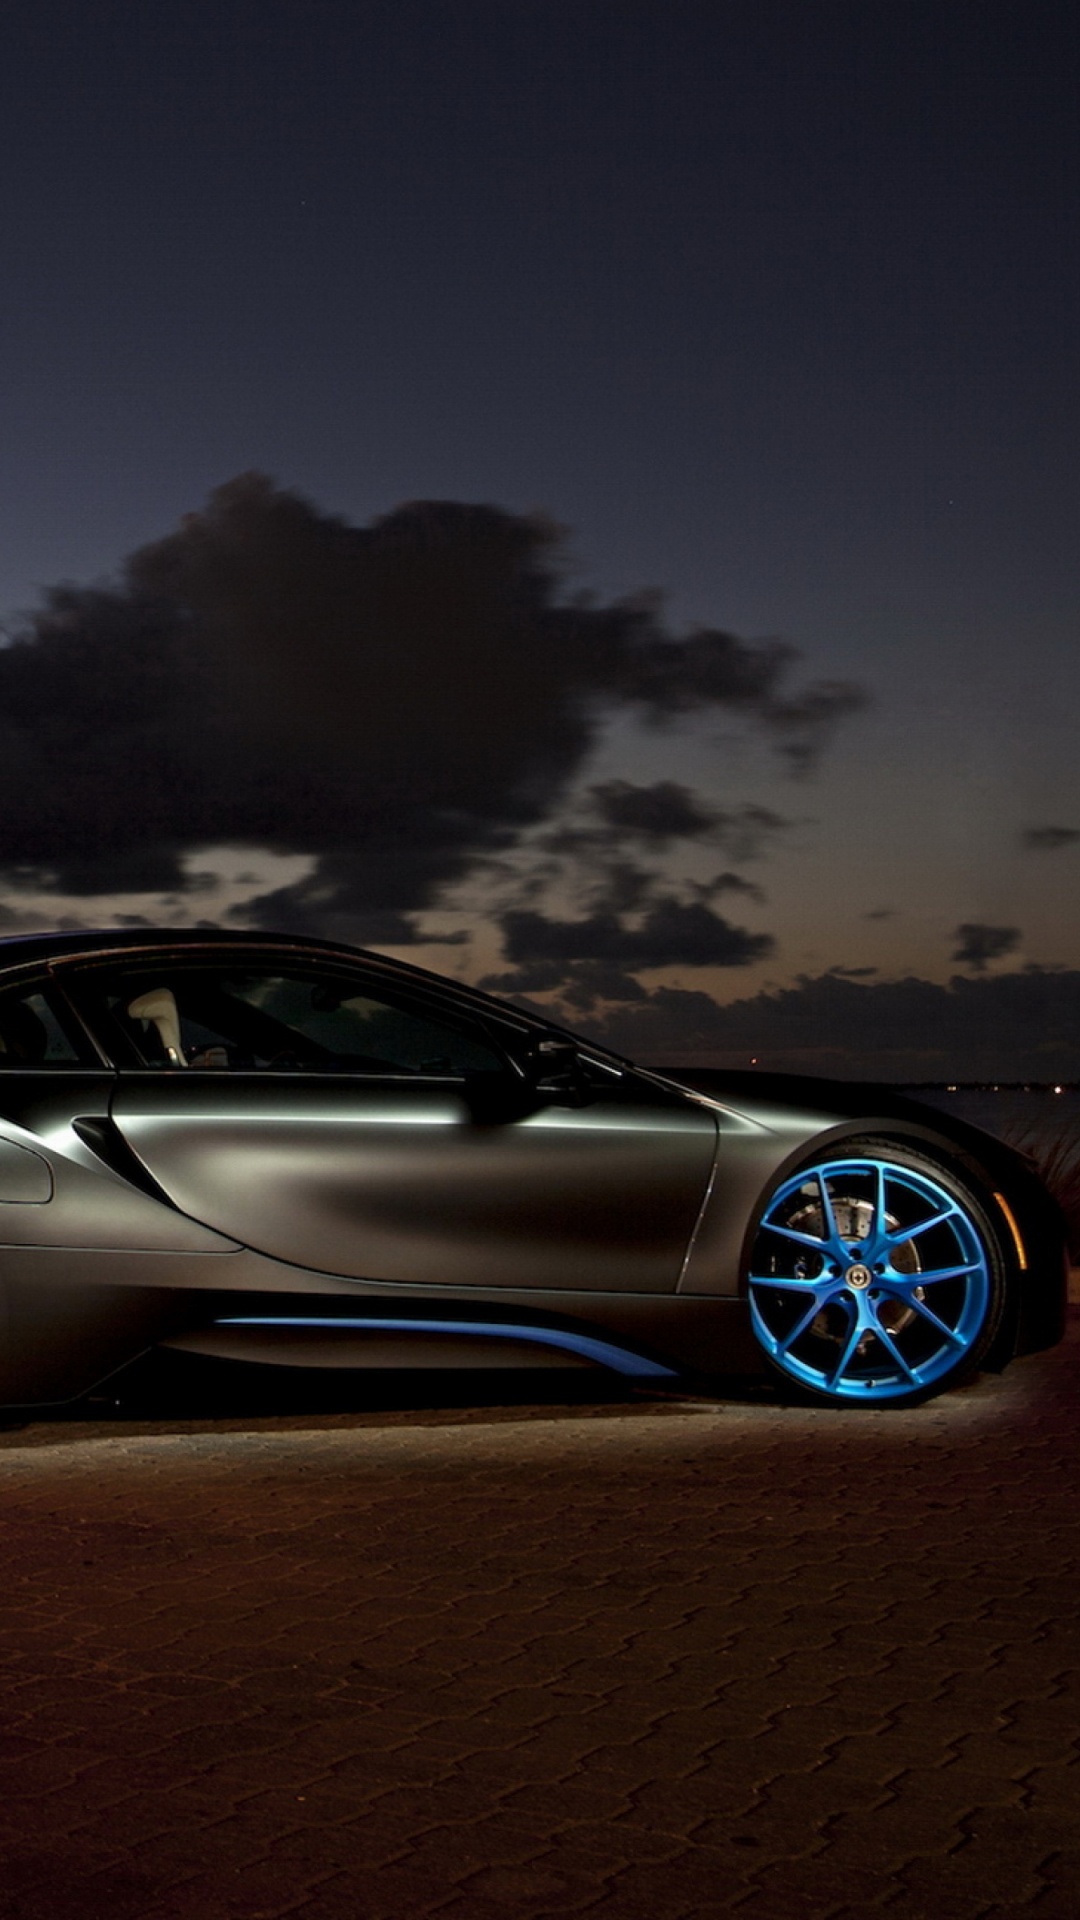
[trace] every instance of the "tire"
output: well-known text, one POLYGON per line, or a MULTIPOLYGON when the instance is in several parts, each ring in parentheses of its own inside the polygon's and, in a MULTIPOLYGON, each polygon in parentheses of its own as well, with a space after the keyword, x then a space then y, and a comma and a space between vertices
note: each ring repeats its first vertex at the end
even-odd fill
POLYGON ((763 1206, 750 1253, 747 1287, 754 1334, 770 1366, 810 1396, 838 1405, 907 1406, 953 1386, 974 1372, 995 1338, 1006 1300, 1005 1268, 996 1233, 975 1191, 944 1165, 886 1141, 837 1146, 784 1181, 763 1206))

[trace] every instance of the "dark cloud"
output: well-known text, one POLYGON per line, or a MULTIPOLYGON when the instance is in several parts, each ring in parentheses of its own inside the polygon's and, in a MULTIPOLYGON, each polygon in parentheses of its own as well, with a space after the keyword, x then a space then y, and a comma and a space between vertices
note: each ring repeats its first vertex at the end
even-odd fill
POLYGON ((724 848, 731 858, 740 861, 756 860, 765 852, 771 842, 793 825, 792 820, 767 807, 757 804, 748 804, 738 809, 719 811, 711 837, 724 848))
POLYGON ((718 811, 704 803, 686 786, 674 781, 664 781, 645 786, 618 779, 591 786, 589 792, 594 808, 603 823, 622 838, 638 840, 662 847, 677 839, 694 839, 710 832, 722 818, 718 811))
POLYGON ((957 943, 951 956, 956 962, 969 967, 976 972, 983 972, 991 962, 1016 951, 1021 941, 1021 931, 1017 928, 988 925, 981 923, 963 923, 956 929, 953 937, 957 943))
POLYGON ((656 894, 657 876, 652 870, 626 858, 613 858, 601 868, 602 879, 591 894, 590 905, 593 912, 609 915, 620 915, 643 910, 649 900, 656 894))
POLYGON ((1080 970, 1029 969, 973 978, 957 975, 946 986, 918 979, 866 984, 832 973, 721 1005, 706 993, 660 988, 637 1003, 610 1009, 581 1022, 594 1038, 651 1064, 745 1066, 755 1056, 763 1069, 909 1082, 963 1080, 1080 1080, 1080 970))
MULTIPOLYGON (((488 974, 478 983, 485 992, 524 1001, 528 1005, 533 1005, 532 996, 546 994, 563 988, 568 977, 568 970, 565 962, 548 958, 520 964, 509 970, 488 974)), ((642 991, 635 980, 633 984, 638 991, 642 991)))
POLYGON ((528 966, 538 960, 574 962, 583 960, 613 962, 626 969, 656 968, 674 965, 738 967, 765 957, 775 945, 771 935, 751 933, 734 926, 699 902, 686 904, 670 897, 656 900, 637 926, 628 927, 612 913, 596 913, 579 920, 558 920, 534 911, 516 910, 503 914, 501 922, 506 960, 528 966))
POLYGON ((633 974, 611 962, 600 960, 540 961, 490 976, 480 983, 490 993, 503 995, 550 1018, 552 1009, 533 997, 557 990, 566 1019, 573 1023, 599 1006, 646 1004, 649 998, 647 991, 633 974))
MULTIPOLYGON (((545 889, 519 885, 494 918, 503 930, 507 959, 532 968, 538 955, 563 967, 562 977, 548 981, 570 1008, 593 1005, 599 1000, 632 997, 625 988, 628 968, 674 964, 745 965, 774 947, 770 934, 749 934, 712 911, 714 901, 727 894, 762 904, 762 889, 728 868, 703 881, 692 875, 677 876, 666 856, 672 841, 751 840, 757 844, 786 825, 777 814, 749 807, 728 815, 707 803, 680 782, 665 781, 646 786, 615 779, 593 785, 560 827, 539 839, 551 866, 545 880, 579 905, 578 918, 550 919, 543 910, 545 889), (613 964, 619 969, 622 984, 604 983, 594 969, 613 964)), ((518 993, 536 991, 517 971, 498 978, 499 987, 518 993)))
POLYGON ((880 907, 865 912, 862 917, 868 921, 884 921, 896 917, 896 910, 888 907, 880 907))
POLYGON ((601 961, 584 961, 573 964, 563 988, 562 998, 572 1011, 589 1010, 600 1004, 633 1004, 647 1002, 647 993, 635 976, 612 964, 601 961))
MULTIPOLYGON (((283 932, 309 932, 318 921, 321 891, 320 882, 298 883, 249 899, 226 915, 228 920, 246 927, 254 923, 283 932)), ((361 946, 398 947, 425 944, 452 946, 465 944, 470 936, 463 930, 435 935, 420 932, 411 917, 393 909, 366 911, 358 907, 348 917, 349 937, 361 946)))
POLYGON ((794 696, 783 694, 782 683, 799 654, 788 643, 771 640, 750 645, 715 629, 698 628, 682 641, 648 638, 627 659, 623 687, 624 697, 639 706, 647 718, 658 725, 707 705, 720 705, 756 714, 768 722, 782 751, 797 771, 806 771, 818 757, 823 740, 838 721, 863 707, 866 697, 849 682, 822 681, 794 696))
POLYGON ((1026 849, 1040 851, 1056 851, 1080 842, 1080 829, 1051 825, 1026 828, 1021 835, 1021 843, 1026 849))
MULTIPOLYGON (((592 916, 640 915, 671 900, 671 880, 660 871, 618 855, 617 849, 610 858, 596 863, 597 883, 588 893, 588 908, 592 916)), ((765 900, 764 892, 757 885, 731 870, 723 870, 707 881, 686 880, 680 892, 699 903, 709 904, 724 894, 734 894, 758 904, 765 900)), ((523 899, 516 903, 523 907, 527 902, 523 899)))
MULTIPOLYGON (((672 638, 649 601, 593 605, 564 597, 551 526, 492 507, 419 502, 360 528, 323 514, 256 474, 228 483, 170 537, 131 556, 115 588, 57 588, 0 654, 0 870, 38 887, 84 895, 185 889, 184 854, 224 842, 312 857, 310 878, 262 897, 254 911, 261 922, 343 933, 388 920, 400 939, 408 916, 480 858, 497 857, 561 802, 607 715, 622 707, 660 724, 719 708, 744 716, 799 764, 813 757, 835 722, 861 703, 856 688, 829 684, 789 690, 796 650, 780 643, 749 644, 712 629, 672 638)), ((595 829, 661 845, 674 834, 724 830, 724 820, 674 782, 641 789, 613 781, 594 790, 595 829)), ((768 809, 743 809, 730 831, 772 832, 768 809)))
POLYGON ((648 993, 634 975, 612 963, 596 960, 574 962, 564 969, 560 985, 560 1000, 567 1010, 567 1018, 574 1023, 600 1006, 643 1004, 648 1000, 648 993))
MULTIPOLYGON (((707 842, 723 848, 732 859, 743 862, 760 858, 770 843, 794 823, 772 809, 752 803, 733 809, 718 808, 680 782, 665 781, 646 786, 619 779, 592 785, 563 820, 539 838, 539 851, 557 861, 570 861, 602 873, 605 887, 617 867, 630 865, 626 848, 648 855, 663 855, 674 841, 707 842)), ((727 875, 725 883, 751 891, 751 886, 727 875)), ((634 869, 643 876, 647 870, 639 866, 634 869)))

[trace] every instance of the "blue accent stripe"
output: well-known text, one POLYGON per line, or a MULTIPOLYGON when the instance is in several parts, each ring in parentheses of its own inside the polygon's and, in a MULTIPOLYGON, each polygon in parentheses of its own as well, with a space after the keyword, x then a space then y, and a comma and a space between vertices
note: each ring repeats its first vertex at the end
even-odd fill
POLYGON ((220 1326, 300 1328, 327 1331, 346 1329, 351 1331, 429 1333, 520 1340, 576 1353, 625 1376, 644 1378, 676 1378, 676 1370, 580 1333, 529 1326, 483 1322, 394 1318, 355 1318, 304 1316, 229 1316, 214 1323, 220 1326))

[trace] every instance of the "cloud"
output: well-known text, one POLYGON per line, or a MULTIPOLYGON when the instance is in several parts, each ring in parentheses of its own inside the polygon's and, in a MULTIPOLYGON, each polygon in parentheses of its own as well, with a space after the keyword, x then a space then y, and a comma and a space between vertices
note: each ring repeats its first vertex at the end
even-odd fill
POLYGON ((1016 951, 1020 943, 1021 933, 1018 928, 987 925, 982 923, 963 923, 957 927, 953 936, 957 943, 952 954, 953 959, 977 972, 983 972, 991 962, 1016 951))
POLYGON ((671 855, 675 846, 715 845, 739 862, 756 859, 794 823, 774 810, 755 804, 723 809, 679 781, 666 780, 644 785, 618 778, 590 785, 563 805, 559 822, 534 838, 535 857, 526 876, 506 874, 517 908, 532 904, 551 886, 592 914, 619 916, 639 912, 675 894, 687 901, 710 903, 725 892, 760 902, 766 897, 754 883, 727 867, 706 881, 690 870, 679 878, 671 855), (536 887, 536 878, 542 871, 545 885, 536 887))
POLYGON ((501 921, 506 959, 527 965, 537 960, 572 962, 584 960, 614 962, 626 969, 660 968, 672 965, 738 967, 768 956, 775 944, 770 934, 751 933, 728 922, 701 903, 685 903, 670 897, 656 900, 637 926, 628 927, 612 913, 597 913, 580 920, 552 919, 536 911, 516 910, 505 913, 501 921))
POLYGON ((709 994, 664 987, 636 1002, 604 1009, 586 1022, 594 1038, 649 1064, 745 1066, 756 1056, 762 1069, 909 1082, 963 1080, 1080 1080, 1080 971, 1029 967, 1012 973, 953 978, 946 986, 915 978, 869 984, 831 973, 720 1006, 709 994))
POLYGON ((1021 844, 1025 849, 1038 851, 1056 851, 1080 842, 1080 829, 1051 825, 1026 828, 1021 832, 1021 844))
POLYGON ((719 812, 705 803, 683 784, 668 780, 644 786, 618 779, 591 786, 589 791, 595 810, 602 822, 620 838, 633 839, 663 847, 678 838, 693 839, 708 834, 721 821, 719 812))
POLYGON ((743 967, 769 955, 775 944, 771 935, 737 928, 700 901, 684 902, 670 895, 659 895, 630 926, 614 911, 600 910, 578 919, 560 919, 527 909, 508 910, 499 917, 507 968, 480 981, 486 990, 537 1005, 533 995, 555 996, 541 1011, 560 1013, 571 1023, 582 1013, 615 1006, 651 1004, 652 998, 636 976, 639 971, 667 967, 743 967))
POLYGON ((645 786, 619 778, 587 787, 568 819, 544 834, 540 844, 545 851, 562 856, 603 856, 630 843, 654 852, 664 850, 675 840, 711 842, 724 848, 736 860, 758 859, 768 845, 793 824, 790 819, 758 803, 731 809, 717 807, 680 782, 662 781, 645 786))
POLYGON ((781 640, 748 644, 712 628, 698 628, 680 642, 650 637, 625 657, 623 692, 656 725, 713 703, 756 715, 770 726, 779 748, 797 771, 805 772, 817 761, 824 740, 838 722, 866 705, 863 692, 847 681, 821 681, 793 696, 784 694, 781 685, 799 653, 781 640))
MULTIPOLYGON (((261 923, 374 939, 387 926, 395 941, 409 937, 409 918, 480 860, 500 858, 554 813, 611 714, 623 710, 663 727, 723 709, 756 726, 793 765, 811 762, 836 723, 863 702, 858 688, 837 682, 791 688, 797 650, 781 642, 747 643, 712 628, 673 637, 649 601, 588 604, 564 596, 554 533, 546 522, 488 506, 419 501, 360 528, 320 512, 259 474, 232 480, 166 539, 132 554, 115 586, 55 589, 0 653, 0 874, 73 897, 186 890, 190 850, 222 844, 311 857, 306 877, 260 895, 247 913, 261 923)), ((616 779, 593 789, 591 832, 659 849, 678 835, 764 836, 780 818, 759 807, 722 814, 674 781, 638 788, 616 779)))
POLYGON ((593 912, 609 915, 620 915, 644 910, 649 900, 656 896, 657 876, 653 870, 624 857, 613 857, 599 868, 599 882, 591 892, 589 904, 593 912))
POLYGON ((565 961, 541 960, 488 976, 480 983, 487 992, 511 999, 550 1018, 553 1008, 533 997, 558 991, 560 1009, 571 1024, 600 1006, 610 1011, 612 1006, 648 1002, 650 995, 635 976, 613 963, 602 960, 565 961))

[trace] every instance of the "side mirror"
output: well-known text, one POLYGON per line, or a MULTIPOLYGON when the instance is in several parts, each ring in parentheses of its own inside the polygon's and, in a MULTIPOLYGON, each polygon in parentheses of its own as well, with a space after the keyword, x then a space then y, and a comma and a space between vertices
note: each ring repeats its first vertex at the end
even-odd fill
POLYGON ((466 1101, 473 1123, 486 1126, 503 1126, 526 1119, 548 1104, 576 1107, 587 1106, 599 1095, 582 1063, 576 1044, 555 1036, 537 1041, 519 1061, 524 1078, 513 1072, 466 1071, 464 1076, 466 1101))
POLYGON ((582 1066, 578 1047, 571 1041, 554 1036, 538 1041, 530 1051, 525 1064, 530 1083, 537 1093, 558 1096, 567 1104, 586 1105, 594 1095, 582 1066))
POLYGON ((554 1037, 540 1040, 530 1052, 529 1061, 531 1076, 538 1081, 556 1078, 575 1071, 579 1060, 578 1050, 572 1042, 554 1037))

